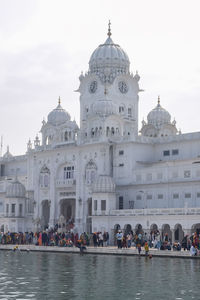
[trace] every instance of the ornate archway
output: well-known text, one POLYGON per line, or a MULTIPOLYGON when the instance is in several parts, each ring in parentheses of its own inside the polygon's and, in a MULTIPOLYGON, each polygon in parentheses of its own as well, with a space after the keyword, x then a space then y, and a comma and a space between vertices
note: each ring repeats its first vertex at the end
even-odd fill
POLYGON ((184 234, 182 227, 180 224, 176 224, 174 228, 174 241, 179 242, 181 242, 183 240, 184 234))
POLYGON ((152 224, 150 227, 150 232, 154 233, 154 234, 158 232, 158 228, 157 224, 152 224))
POLYGON ((42 212, 41 223, 42 229, 44 229, 48 228, 49 224, 50 212, 50 201, 48 200, 43 200, 42 203, 42 212))
POLYGON ((198 224, 193 224, 191 230, 191 234, 195 233, 196 232, 198 234, 200 234, 200 223, 196 223, 198 224))
POLYGON ((61 199, 60 202, 60 216, 63 216, 66 223, 67 227, 73 227, 75 218, 75 199, 61 199))
POLYGON ((135 227, 135 232, 138 236, 138 234, 143 234, 144 233, 142 227, 142 225, 141 224, 137 224, 135 227))
POLYGON ((132 228, 130 224, 126 224, 124 227, 124 233, 127 234, 131 232, 132 230, 132 228))
POLYGON ((172 241, 172 232, 170 228, 169 224, 164 224, 162 227, 162 239, 168 241, 166 240, 171 241, 172 241))

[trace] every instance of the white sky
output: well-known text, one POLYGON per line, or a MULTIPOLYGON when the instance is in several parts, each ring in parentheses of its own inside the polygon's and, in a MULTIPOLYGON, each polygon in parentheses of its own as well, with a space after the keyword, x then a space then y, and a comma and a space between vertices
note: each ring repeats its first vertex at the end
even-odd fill
POLYGON ((199 113, 200 105, 200 0, 123 0, 97 0, 0 0, 0 133, 4 138, 3 154, 9 144, 11 154, 24 154, 29 136, 32 141, 40 130, 43 117, 47 118, 48 113, 57 106, 58 97, 61 96, 62 105, 79 124, 79 94, 74 92, 79 86, 79 76, 82 70, 87 72, 89 59, 94 49, 106 40, 108 19, 111 19, 112 39, 122 47, 127 53, 131 62, 131 69, 134 73, 137 69, 141 77, 139 86, 146 91, 140 94, 139 112, 140 122, 157 103, 157 95, 161 96, 161 105, 171 113, 172 118, 176 118, 178 128, 185 132, 200 131, 200 125, 199 113))

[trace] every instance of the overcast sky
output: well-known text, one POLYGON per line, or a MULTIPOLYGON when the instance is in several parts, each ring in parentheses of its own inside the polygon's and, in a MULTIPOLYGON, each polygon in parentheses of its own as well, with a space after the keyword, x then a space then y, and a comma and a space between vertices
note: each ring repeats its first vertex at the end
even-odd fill
POLYGON ((79 76, 82 71, 87 71, 89 59, 94 49, 106 40, 108 19, 111 19, 112 39, 122 47, 129 56, 132 72, 138 70, 140 77, 140 87, 146 91, 140 94, 139 110, 140 122, 157 103, 157 96, 161 96, 161 105, 170 112, 172 118, 176 118, 178 130, 180 128, 184 132, 200 131, 200 20, 199 14, 200 8, 200 1, 165 0, 102 0, 98 1, 92 0, 0 0, 0 133, 3 137, 3 154, 6 150, 6 146, 10 145, 10 152, 17 155, 26 153, 26 143, 30 137, 32 141, 40 130, 43 118, 47 118, 48 113, 57 106, 58 97, 61 96, 62 105, 79 124, 79 94, 74 92, 79 86, 79 76))

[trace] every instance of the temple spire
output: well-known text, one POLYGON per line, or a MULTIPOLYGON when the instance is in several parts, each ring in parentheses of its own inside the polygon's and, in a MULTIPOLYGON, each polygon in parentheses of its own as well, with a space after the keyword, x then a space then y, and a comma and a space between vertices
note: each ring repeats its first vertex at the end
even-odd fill
POLYGON ((61 102, 60 96, 59 95, 58 103, 60 106, 61 102))
POLYGON ((160 105, 160 96, 158 96, 158 105, 160 105))
POLYGON ((110 20, 109 19, 108 28, 108 33, 107 34, 109 38, 112 34, 111 31, 111 26, 110 28, 111 24, 110 20))

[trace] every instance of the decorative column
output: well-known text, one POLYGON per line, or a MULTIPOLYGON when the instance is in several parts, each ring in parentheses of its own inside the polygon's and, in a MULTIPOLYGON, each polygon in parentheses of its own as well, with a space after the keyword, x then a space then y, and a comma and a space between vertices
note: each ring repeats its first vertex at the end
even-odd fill
POLYGON ((49 198, 50 211, 49 224, 49 228, 53 228, 55 224, 55 207, 56 197, 55 182, 56 180, 55 175, 54 166, 52 166, 50 174, 50 183, 49 181, 50 189, 49 194, 50 200, 49 198))

